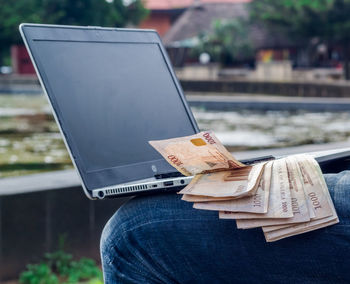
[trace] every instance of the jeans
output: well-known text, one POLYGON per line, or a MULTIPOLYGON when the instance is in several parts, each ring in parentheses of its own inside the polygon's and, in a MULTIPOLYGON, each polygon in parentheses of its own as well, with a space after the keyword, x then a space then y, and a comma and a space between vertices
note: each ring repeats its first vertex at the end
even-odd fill
POLYGON ((338 224, 328 227, 271 243, 266 243, 261 229, 237 230, 234 220, 218 220, 218 212, 192 209, 192 204, 181 200, 179 195, 172 193, 134 198, 122 206, 106 224, 101 239, 101 254, 105 283, 268 283, 350 283, 350 170, 338 174, 324 175, 340 220, 338 224))

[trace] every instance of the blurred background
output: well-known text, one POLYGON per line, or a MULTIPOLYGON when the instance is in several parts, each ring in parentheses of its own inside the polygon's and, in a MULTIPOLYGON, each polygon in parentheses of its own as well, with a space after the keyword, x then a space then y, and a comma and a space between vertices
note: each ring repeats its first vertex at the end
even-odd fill
POLYGON ((22 0, 10 1, 0 0, 0 268, 0 282, 16 283, 20 277, 22 283, 101 282, 98 249, 99 237, 104 224, 124 200, 90 202, 84 196, 48 104, 44 96, 28 54, 19 34, 18 25, 23 22, 52 24, 142 28, 158 30, 200 128, 213 130, 228 149, 238 158, 331 150, 350 147, 350 0, 113 0, 22 0), (28 263, 36 264, 26 269, 28 263))

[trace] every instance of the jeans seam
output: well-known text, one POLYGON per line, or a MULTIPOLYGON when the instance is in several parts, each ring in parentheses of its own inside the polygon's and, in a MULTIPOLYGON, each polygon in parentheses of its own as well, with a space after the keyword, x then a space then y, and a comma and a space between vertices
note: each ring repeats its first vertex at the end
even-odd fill
POLYGON ((179 221, 216 221, 218 220, 206 219, 200 219, 200 220, 193 218, 188 218, 178 219, 170 218, 172 219, 168 219, 164 220, 165 219, 155 221, 151 221, 143 223, 126 230, 122 232, 122 234, 127 233, 134 230, 144 226, 147 225, 149 225, 157 223, 167 222, 172 221, 170 222, 179 221))
MULTIPOLYGON (((137 258, 138 262, 139 260, 141 264, 145 266, 153 272, 153 275, 157 275, 157 271, 152 267, 148 266, 138 254, 132 252, 132 250, 131 250, 128 242, 124 240, 127 249, 130 254, 137 258)), ((158 222, 150 222, 142 224, 143 225, 135 226, 134 228, 127 230, 123 231, 120 237, 117 238, 116 243, 120 242, 124 237, 122 236, 126 233, 131 232, 145 225, 147 225, 155 223, 163 222, 164 221, 160 221, 158 222)), ((113 264, 116 260, 117 262, 117 257, 115 254, 112 259, 108 258, 110 260, 109 264, 113 264)), ((137 267, 137 265, 134 266, 134 267, 139 273, 144 275, 144 272, 137 267)), ((116 250, 117 245, 111 245, 110 249, 116 250)), ((157 277, 157 280, 160 282, 158 283, 162 283, 162 280, 157 277)))
MULTIPOLYGON (((127 248, 129 252, 139 260, 141 264, 142 264, 152 271, 153 273, 153 275, 157 275, 157 271, 151 266, 149 266, 143 261, 142 257, 140 257, 137 253, 133 253, 132 251, 129 247, 129 245, 127 245, 127 248)), ((144 274, 141 270, 137 269, 141 274, 144 274)), ((163 282, 157 277, 157 280, 161 283, 163 282)))
MULTIPOLYGON (((143 273, 137 266, 136 264, 133 268, 137 270, 140 274, 144 274, 143 273)), ((116 258, 118 257, 114 256, 110 264, 114 264, 112 263, 114 262, 118 259, 116 258)), ((128 252, 132 254, 132 255, 137 257, 139 259, 136 255, 133 254, 129 248, 129 246, 127 246, 127 248, 128 252)), ((112 246, 113 249, 117 248, 115 247, 117 246, 112 246)))

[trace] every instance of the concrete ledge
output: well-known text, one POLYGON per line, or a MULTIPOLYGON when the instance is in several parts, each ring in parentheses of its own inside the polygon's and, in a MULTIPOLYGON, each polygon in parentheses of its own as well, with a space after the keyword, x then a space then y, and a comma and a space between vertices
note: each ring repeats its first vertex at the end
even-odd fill
POLYGON ((36 174, 22 176, 16 177, 4 178, 0 179, 0 196, 9 195, 28 193, 61 189, 70 188, 80 187, 80 180, 75 170, 67 170, 36 174))
MULTIPOLYGON (((278 95, 282 96, 301 97, 350 97, 350 82, 344 81, 327 82, 321 81, 267 81, 248 80, 243 78, 239 80, 227 80, 222 79, 212 80, 181 80, 181 84, 185 92, 202 92, 200 93, 215 92, 261 94, 278 95)), ((0 76, 0 93, 16 93, 35 94, 42 93, 41 87, 38 80, 35 76, 0 76)))
POLYGON ((43 92, 40 84, 38 78, 34 75, 3 75, 1 76, 0 77, 0 93, 11 94, 40 94, 43 92))
POLYGON ((223 80, 209 80, 205 81, 195 80, 182 80, 181 85, 186 92, 215 92, 238 93, 261 94, 265 94, 298 97, 350 97, 350 84, 347 82, 334 82, 336 83, 324 82, 302 82, 294 81, 296 82, 257 81, 239 80, 241 81, 223 80))
POLYGON ((224 93, 223 95, 219 93, 208 93, 205 95, 201 95, 201 93, 187 92, 186 98, 191 106, 198 107, 204 107, 205 109, 222 111, 243 109, 246 110, 260 110, 264 111, 271 110, 294 110, 323 111, 350 111, 350 98, 327 98, 305 97, 286 97, 276 96, 235 94, 235 95, 224 93))
POLYGON ((24 86, 20 85, 0 85, 0 95, 1 93, 6 94, 20 94, 35 95, 42 94, 43 92, 41 86, 27 85, 24 86))
POLYGON ((3 85, 9 85, 13 84, 20 85, 36 85, 40 86, 40 83, 36 75, 35 74, 31 75, 20 75, 13 74, 9 75, 0 75, 0 84, 3 85))

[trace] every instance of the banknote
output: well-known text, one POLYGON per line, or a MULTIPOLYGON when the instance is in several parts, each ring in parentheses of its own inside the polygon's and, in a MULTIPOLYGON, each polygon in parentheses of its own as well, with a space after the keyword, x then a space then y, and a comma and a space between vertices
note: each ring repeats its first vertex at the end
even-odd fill
POLYGON ((178 193, 182 195, 182 200, 189 202, 194 202, 193 207, 197 209, 219 211, 219 219, 236 219, 237 227, 244 229, 262 227, 266 241, 270 242, 314 230, 337 223, 339 220, 321 170, 315 159, 308 155, 296 155, 273 161, 252 165, 245 165, 234 158, 211 131, 207 131, 190 136, 149 142, 169 163, 186 176, 195 176, 190 183, 178 193))
POLYGON ((194 202, 198 203, 200 202, 223 201, 234 200, 238 198, 236 197, 229 196, 227 197, 219 197, 203 196, 197 195, 183 194, 181 199, 188 202, 194 202))
POLYGON ((268 208, 268 201, 270 189, 271 176, 272 172, 272 162, 270 162, 265 165, 263 172, 262 178, 260 180, 256 193, 252 196, 226 201, 216 201, 206 202, 194 203, 193 207, 196 209, 210 210, 221 211, 242 212, 261 213, 266 213, 268 208))
POLYGON ((291 156, 285 159, 287 166, 287 173, 290 191, 291 193, 291 198, 293 217, 286 219, 275 219, 271 218, 261 219, 242 220, 236 221, 240 228, 245 228, 245 229, 265 226, 278 225, 298 223, 306 222, 310 220, 310 216, 308 207, 308 203, 306 198, 297 160, 291 156))
MULTIPOLYGON (((303 223, 292 226, 288 226, 288 227, 277 230, 269 231, 264 231, 264 234, 265 238, 267 242, 271 242, 283 239, 289 237, 301 234, 322 228, 339 223, 339 220, 337 216, 330 216, 332 217, 328 217, 307 223, 307 224, 303 223)), ((263 229, 264 230, 264 226, 263 229)))
POLYGON ((284 159, 280 159, 268 163, 272 163, 272 174, 271 178, 269 200, 267 213, 262 214, 258 214, 239 212, 231 212, 219 211, 219 218, 224 219, 237 219, 239 226, 244 226, 244 223, 240 222, 239 223, 240 219, 251 219, 282 218, 288 218, 293 217, 290 189, 289 186, 286 163, 284 159))
MULTIPOLYGON (((314 199, 314 201, 313 201, 307 195, 307 201, 309 212, 310 218, 311 220, 323 218, 324 214, 319 214, 317 218, 316 217, 316 212, 319 213, 323 213, 319 211, 315 211, 318 209, 318 202, 314 203, 315 207, 312 203, 315 201, 314 194, 312 194, 312 199, 314 199)), ((309 180, 311 180, 311 178, 310 174, 305 171, 306 168, 309 172, 310 171, 315 169, 312 167, 308 168, 305 164, 303 167, 303 176, 301 176, 300 168, 299 171, 301 182, 304 184, 305 181, 306 185, 310 185, 309 180)), ((319 168, 319 167, 317 163, 313 158, 308 155, 296 155, 288 157, 289 160, 292 159, 295 161, 299 160, 299 163, 303 163, 303 161, 315 161, 317 166, 314 168, 319 168)), ((284 228, 291 227, 288 223, 283 225, 275 226, 264 226, 263 229, 264 232, 268 232, 284 228)), ((317 195, 323 195, 323 189, 322 192, 320 186, 314 188, 317 193, 317 195)), ((323 178, 322 173, 322 172, 317 173, 323 178)), ((308 188, 309 192, 313 192, 310 188, 309 186, 308 188)), ((304 186, 303 186, 305 194, 306 194, 304 186)), ((327 214, 330 214, 329 210, 327 214)), ((315 164, 312 165, 315 166, 315 164)))
POLYGON ((262 163, 243 168, 247 171, 248 179, 233 179, 234 174, 235 170, 215 172, 207 174, 197 174, 187 186, 178 193, 181 194, 186 194, 203 196, 220 197, 240 197, 252 195, 256 192, 265 164, 266 163, 262 163))
POLYGON ((315 216, 315 217, 311 219, 319 219, 327 217, 333 215, 332 201, 326 184, 325 184, 323 176, 318 164, 312 156, 308 155, 298 155, 294 157, 298 163, 304 185, 304 189, 307 197, 311 205, 315 216))
POLYGON ((164 140, 150 141, 149 142, 169 163, 184 175, 189 176, 199 174, 215 172, 225 170, 230 170, 246 166, 234 158, 211 131, 206 131, 194 135, 183 137, 164 140))
POLYGON ((286 226, 277 226, 263 227, 263 231, 267 242, 276 241, 288 237, 307 232, 338 223, 339 220, 330 195, 321 171, 317 162, 309 155, 298 155, 296 158, 299 164, 302 165, 303 177, 304 183, 313 185, 314 191, 309 188, 311 193, 315 193, 308 196, 312 202, 315 214, 315 217, 308 222, 286 226))
POLYGON ((285 224, 281 225, 277 225, 263 226, 262 229, 264 233, 267 232, 269 232, 277 230, 284 228, 290 227, 292 225, 288 224, 285 224))

